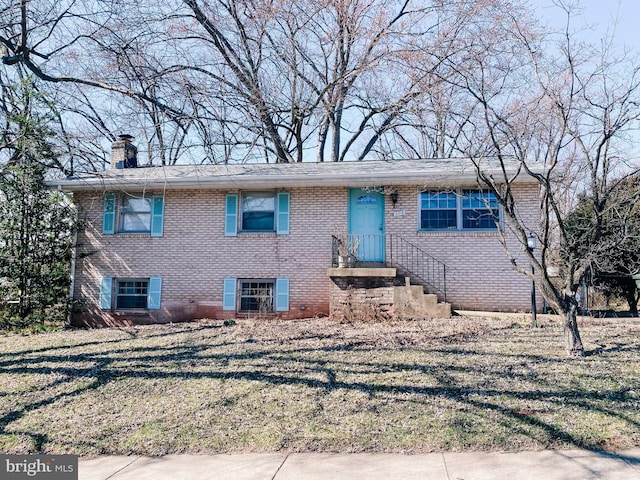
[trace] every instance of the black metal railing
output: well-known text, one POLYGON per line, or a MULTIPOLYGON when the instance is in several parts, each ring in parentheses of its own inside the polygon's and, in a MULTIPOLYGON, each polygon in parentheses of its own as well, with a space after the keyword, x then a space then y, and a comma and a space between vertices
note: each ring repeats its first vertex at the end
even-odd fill
POLYGON ((333 267, 344 266, 373 266, 381 264, 398 269, 403 275, 411 278, 412 282, 425 286, 430 290, 440 293, 445 302, 447 289, 446 281, 447 265, 401 236, 396 234, 345 234, 332 237, 332 263, 333 267))
POLYGON ((417 246, 413 244, 401 236, 396 234, 388 234, 387 249, 387 264, 395 267, 406 272, 409 277, 415 282, 423 285, 442 294, 444 302, 446 302, 447 289, 446 276, 447 267, 444 263, 417 246))

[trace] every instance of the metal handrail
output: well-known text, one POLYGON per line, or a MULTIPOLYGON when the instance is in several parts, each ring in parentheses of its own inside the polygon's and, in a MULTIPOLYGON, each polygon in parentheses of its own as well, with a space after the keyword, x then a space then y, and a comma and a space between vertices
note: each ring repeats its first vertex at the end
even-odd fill
POLYGON ((419 247, 410 242, 400 235, 394 234, 387 234, 388 238, 388 253, 387 262, 389 265, 398 267, 404 270, 416 281, 441 293, 445 302, 447 293, 446 275, 447 265, 419 247))
POLYGON ((412 280, 442 294, 445 302, 447 293, 446 276, 447 265, 419 247, 413 244, 400 235, 394 234, 348 234, 339 236, 332 236, 332 263, 335 268, 339 263, 338 256, 345 255, 352 257, 357 265, 372 263, 384 262, 386 266, 397 268, 404 271, 412 280))

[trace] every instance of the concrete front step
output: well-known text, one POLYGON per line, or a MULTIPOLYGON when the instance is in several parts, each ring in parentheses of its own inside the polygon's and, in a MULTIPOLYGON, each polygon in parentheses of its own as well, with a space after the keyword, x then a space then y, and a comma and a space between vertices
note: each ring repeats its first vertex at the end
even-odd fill
POLYGON ((397 277, 395 268, 329 268, 327 274, 332 279, 331 288, 331 315, 337 318, 374 318, 394 316, 404 319, 423 318, 447 318, 451 316, 451 305, 446 303, 439 303, 436 294, 424 294, 424 288, 419 285, 411 285, 410 278, 397 277))
POLYGON ((407 278, 405 286, 394 287, 394 303, 399 316, 406 318, 426 317, 439 318, 447 318, 451 316, 451 305, 447 303, 438 303, 437 295, 433 294, 425 294, 422 286, 416 285, 411 285, 407 278))

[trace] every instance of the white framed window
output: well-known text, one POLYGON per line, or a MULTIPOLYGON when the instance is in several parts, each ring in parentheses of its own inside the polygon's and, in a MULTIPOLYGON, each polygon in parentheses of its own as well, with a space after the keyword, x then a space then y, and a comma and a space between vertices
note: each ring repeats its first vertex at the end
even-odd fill
POLYGON ((424 230, 496 230, 501 221, 501 210, 495 194, 486 190, 474 189, 460 189, 453 191, 425 191, 420 194, 420 200, 419 229, 424 230))
POLYGON ((151 211, 152 201, 150 196, 142 194, 128 193, 121 194, 121 200, 119 208, 119 216, 118 231, 124 233, 149 233, 151 230, 151 211))
POLYGON ((100 282, 100 286, 99 305, 102 310, 123 310, 138 309, 159 310, 161 307, 162 277, 136 278, 121 278, 103 277, 100 282))
POLYGON ((113 192, 106 192, 104 198, 102 234, 111 235, 118 233, 149 233, 153 237, 162 237, 164 229, 164 195, 149 195, 124 192, 117 194, 113 192), (119 197, 119 203, 116 202, 119 197))
POLYGON ((273 313, 273 301, 275 286, 275 280, 260 280, 253 279, 249 280, 239 280, 240 299, 239 312, 273 313))
POLYGON ((248 280, 239 280, 240 300, 239 311, 243 312, 274 313, 274 300, 275 280, 253 279, 248 280))
POLYGON ((262 191, 256 191, 254 192, 243 192, 241 198, 241 231, 249 232, 253 231, 262 232, 270 232, 275 231, 276 192, 262 191))
POLYGON ((289 312, 289 298, 290 282, 288 278, 267 279, 238 279, 231 277, 226 277, 223 282, 223 293, 222 300, 223 310, 243 313, 254 312, 266 313, 279 312, 289 312))
POLYGON ((116 291, 115 310, 138 309, 148 309, 149 283, 149 279, 116 279, 116 291))
POLYGON ((224 236, 236 236, 240 233, 248 233, 273 232, 277 234, 289 234, 290 220, 290 192, 263 191, 246 191, 246 192, 227 194, 225 198, 225 223, 224 236))

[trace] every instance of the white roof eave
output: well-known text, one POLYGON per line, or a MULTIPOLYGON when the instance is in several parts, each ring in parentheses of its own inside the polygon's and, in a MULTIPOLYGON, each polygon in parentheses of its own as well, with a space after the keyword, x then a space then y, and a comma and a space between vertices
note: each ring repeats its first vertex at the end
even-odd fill
MULTIPOLYGON (((293 187, 338 186, 352 187, 384 185, 408 185, 453 186, 474 183, 478 180, 475 172, 421 172, 399 172, 367 174, 357 173, 358 174, 306 175, 247 175, 225 176, 143 177, 121 176, 113 177, 107 176, 54 180, 47 183, 52 187, 67 191, 107 190, 112 189, 151 188, 194 189, 202 188, 233 189, 252 187, 293 187)), ((519 183, 532 182, 533 178, 521 171, 515 181, 519 183)))

